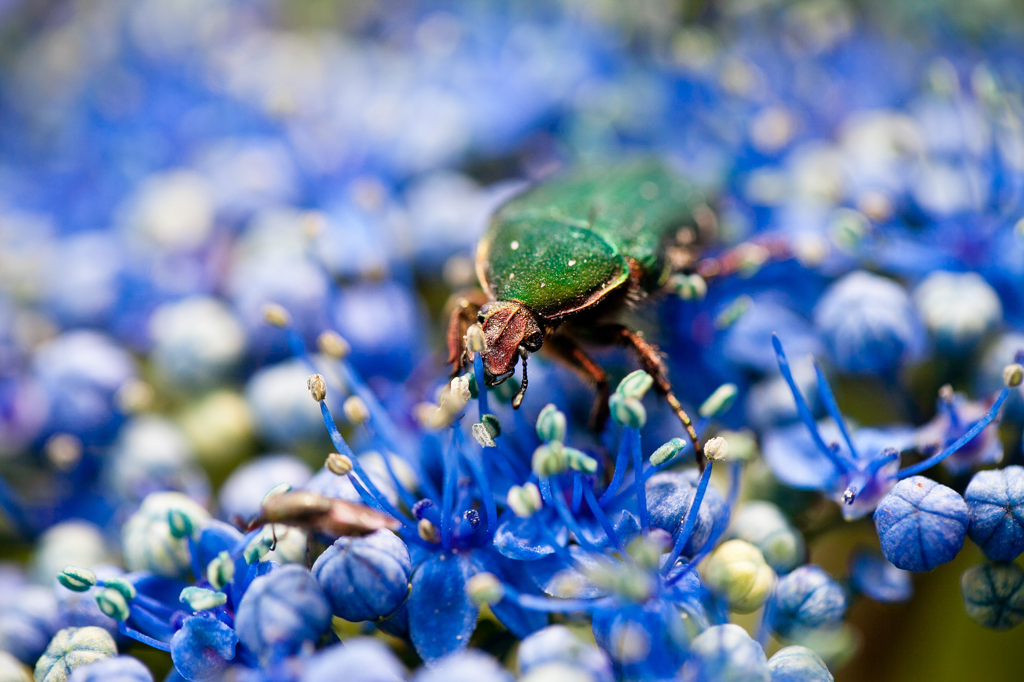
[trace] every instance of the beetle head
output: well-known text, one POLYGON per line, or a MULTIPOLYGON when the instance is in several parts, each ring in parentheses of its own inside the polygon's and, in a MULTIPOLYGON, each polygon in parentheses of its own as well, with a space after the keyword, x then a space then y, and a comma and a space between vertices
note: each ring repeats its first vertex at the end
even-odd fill
POLYGON ((491 302, 480 310, 480 317, 486 341, 486 349, 482 354, 486 371, 494 377, 492 385, 501 383, 511 375, 519 357, 540 349, 544 339, 543 331, 535 314, 522 304, 510 301, 491 302))

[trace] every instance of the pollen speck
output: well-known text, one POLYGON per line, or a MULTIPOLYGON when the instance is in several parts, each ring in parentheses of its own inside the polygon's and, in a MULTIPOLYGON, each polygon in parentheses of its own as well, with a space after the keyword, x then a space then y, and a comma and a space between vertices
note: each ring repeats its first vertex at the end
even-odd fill
POLYGON ((571 267, 575 265, 577 261, 575 260, 569 260, 568 262, 568 266, 571 267))
POLYGON ((545 287, 545 283, 543 282, 540 283, 540 288, 544 288, 545 287))
POLYGON ((517 250, 519 247, 519 242, 515 240, 513 240, 510 245, 511 250, 517 250))
POLYGON ((514 280, 514 273, 510 273, 509 278, 510 282, 513 278, 514 280))

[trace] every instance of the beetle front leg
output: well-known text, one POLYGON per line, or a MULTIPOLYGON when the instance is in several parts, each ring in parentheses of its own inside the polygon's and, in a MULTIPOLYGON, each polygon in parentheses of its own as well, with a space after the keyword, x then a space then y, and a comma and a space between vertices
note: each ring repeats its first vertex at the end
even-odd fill
POLYGON ((446 362, 452 366, 451 377, 457 376, 465 360, 465 335, 469 327, 477 321, 477 317, 480 309, 487 301, 486 295, 481 290, 469 290, 454 295, 450 298, 446 308, 450 309, 449 322, 446 338, 448 353, 446 362))
POLYGON ((697 462, 703 471, 704 459, 703 447, 692 421, 673 392, 664 360, 656 346, 647 342, 641 333, 633 330, 623 325, 611 325, 607 328, 618 337, 618 342, 633 349, 642 367, 654 380, 654 386, 657 391, 664 396, 669 405, 680 420, 694 448, 697 462))

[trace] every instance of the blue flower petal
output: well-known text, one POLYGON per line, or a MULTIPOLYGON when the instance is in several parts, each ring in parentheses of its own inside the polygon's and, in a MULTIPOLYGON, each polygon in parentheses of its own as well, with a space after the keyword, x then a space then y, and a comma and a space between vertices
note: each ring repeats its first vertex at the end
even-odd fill
POLYGON ((555 538, 562 543, 567 535, 564 525, 541 513, 538 513, 528 518, 511 517, 500 524, 494 537, 495 548, 503 555, 511 559, 526 561, 535 561, 551 554, 556 550, 549 540, 555 538))
MULTIPOLYGON (((817 447, 807 429, 802 423, 798 423, 768 431, 762 438, 762 449, 763 457, 777 479, 784 484, 794 488, 808 490, 828 490, 833 486, 838 474, 834 465, 817 447)), ((828 439, 824 429, 819 426, 823 437, 828 439)))
POLYGON ((466 582, 475 572, 468 558, 462 555, 445 553, 433 556, 418 567, 413 574, 411 593, 409 599, 409 621, 411 638, 418 653, 428 663, 436 661, 451 653, 465 649, 474 630, 479 609, 466 592, 466 582))
POLYGON ((874 551, 857 553, 851 561, 850 574, 850 583, 853 590, 881 603, 900 603, 909 600, 913 592, 913 586, 909 572, 897 568, 882 556, 874 551))
POLYGON ((234 657, 238 638, 234 631, 229 626, 217 619, 211 613, 186 618, 182 626, 170 641, 171 657, 176 669, 185 679, 195 682, 211 679, 219 675, 234 657))

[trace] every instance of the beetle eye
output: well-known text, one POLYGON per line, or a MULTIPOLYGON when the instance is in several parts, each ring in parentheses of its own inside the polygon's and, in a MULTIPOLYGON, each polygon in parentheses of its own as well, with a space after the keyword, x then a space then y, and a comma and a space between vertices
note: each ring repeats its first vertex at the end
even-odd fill
POLYGON ((535 333, 523 339, 521 346, 531 352, 536 352, 543 346, 543 333, 535 333))

